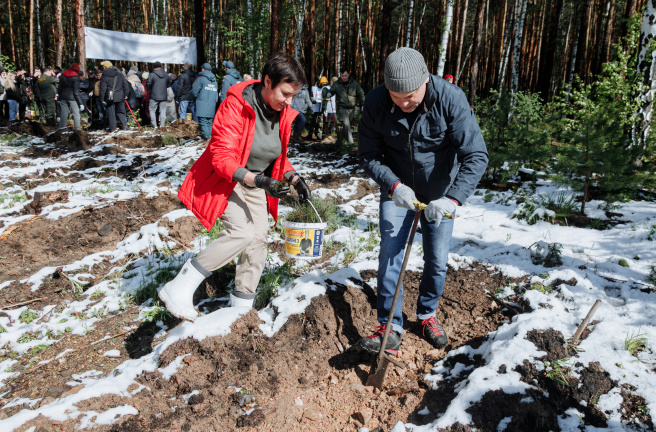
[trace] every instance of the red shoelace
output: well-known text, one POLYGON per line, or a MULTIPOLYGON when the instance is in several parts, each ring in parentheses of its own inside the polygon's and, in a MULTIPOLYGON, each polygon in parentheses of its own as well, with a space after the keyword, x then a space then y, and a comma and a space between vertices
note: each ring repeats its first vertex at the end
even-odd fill
POLYGON ((368 338, 373 339, 380 337, 382 339, 384 336, 385 329, 386 325, 382 325, 377 327, 375 332, 370 336, 368 336, 368 338))
POLYGON ((438 323, 435 317, 432 317, 422 321, 423 330, 422 331, 422 335, 426 336, 425 335, 426 326, 428 326, 433 333, 434 334, 440 337, 441 333, 441 332, 438 326, 438 323))

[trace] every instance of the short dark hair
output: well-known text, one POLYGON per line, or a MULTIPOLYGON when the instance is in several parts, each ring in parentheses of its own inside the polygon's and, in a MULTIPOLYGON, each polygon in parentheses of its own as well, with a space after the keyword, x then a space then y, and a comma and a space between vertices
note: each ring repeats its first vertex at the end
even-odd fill
POLYGON ((340 68, 340 74, 345 73, 345 72, 350 74, 350 70, 345 66, 342 66, 341 70, 340 68))
POLYGON ((307 84, 304 70, 300 63, 294 57, 280 53, 279 53, 272 56, 266 63, 262 71, 262 77, 268 76, 272 82, 272 88, 274 88, 281 82, 303 85, 307 84))
POLYGON ((188 62, 186 62, 183 66, 184 69, 186 70, 191 68, 193 66, 188 62))

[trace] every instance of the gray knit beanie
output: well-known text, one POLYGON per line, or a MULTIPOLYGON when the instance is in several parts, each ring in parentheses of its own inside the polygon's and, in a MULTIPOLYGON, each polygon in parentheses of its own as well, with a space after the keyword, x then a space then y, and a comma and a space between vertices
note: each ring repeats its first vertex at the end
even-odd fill
POLYGON ((421 53, 411 48, 403 47, 396 50, 388 56, 385 64, 384 79, 385 84, 388 90, 394 92, 403 93, 413 91, 419 88, 425 82, 429 75, 424 58, 421 53))

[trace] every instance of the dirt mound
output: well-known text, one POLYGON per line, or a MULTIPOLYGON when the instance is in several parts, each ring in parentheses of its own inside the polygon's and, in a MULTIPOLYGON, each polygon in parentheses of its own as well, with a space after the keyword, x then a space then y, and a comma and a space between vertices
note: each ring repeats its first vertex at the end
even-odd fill
POLYGON ((51 157, 57 157, 66 153, 90 149, 92 146, 87 132, 82 130, 67 129, 61 129, 47 135, 46 138, 46 143, 55 143, 55 149, 49 151, 51 157))
POLYGON ((42 123, 35 121, 24 121, 26 122, 16 123, 12 124, 8 129, 14 132, 21 134, 40 137, 44 137, 51 133, 55 128, 46 126, 42 123))
POLYGON ((170 134, 182 140, 189 139, 196 137, 200 135, 200 127, 198 123, 190 120, 178 119, 173 123, 166 127, 160 130, 164 134, 170 134))
MULTIPOLYGON (((182 206, 176 196, 167 193, 151 199, 141 197, 116 203, 102 208, 87 208, 75 214, 56 220, 43 219, 36 217, 18 224, 16 228, 10 227, 3 233, 3 239, 0 243, 0 255, 3 259, 0 263, 0 281, 23 278, 32 274, 38 269, 47 266, 54 267, 71 263, 93 253, 105 250, 113 250, 118 242, 144 225, 156 221, 159 216, 182 206)), ((20 293, 26 291, 16 282, 2 289, 0 296, 15 303, 20 301, 20 293)))
POLYGON ((122 134, 117 136, 113 138, 113 142, 120 146, 124 148, 157 148, 162 147, 163 144, 162 137, 157 135, 153 136, 143 136, 139 133, 134 134, 122 134))

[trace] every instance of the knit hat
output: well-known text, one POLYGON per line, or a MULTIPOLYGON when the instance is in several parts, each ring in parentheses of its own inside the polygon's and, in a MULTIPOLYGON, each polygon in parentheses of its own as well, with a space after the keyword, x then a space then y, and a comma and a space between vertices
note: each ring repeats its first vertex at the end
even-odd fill
POLYGON ((444 75, 444 79, 447 80, 451 79, 453 82, 454 77, 452 75, 448 74, 446 75, 444 75))
POLYGON ((211 71, 212 68, 210 64, 209 63, 205 63, 200 67, 206 71, 211 71))
POLYGON ((144 71, 142 74, 142 79, 148 79, 149 76, 149 72, 148 71, 144 71))
POLYGON ((84 72, 80 70, 81 71, 76 72, 78 73, 78 76, 83 76, 84 74, 84 72))
POLYGON ((386 86, 389 91, 401 93, 414 91, 424 84, 429 75, 427 67, 424 58, 420 52, 410 48, 402 47, 390 54, 385 63, 384 80, 386 86))
POLYGON ((129 70, 132 71, 136 72, 138 71, 138 67, 136 65, 132 65, 134 66, 131 66, 129 70))
POLYGON ((154 68, 162 68, 162 64, 158 61, 154 63, 154 68))
POLYGON ((233 69, 234 67, 234 63, 231 61, 223 61, 222 65, 228 69, 233 69))
POLYGON ((78 72, 80 71, 80 67, 79 64, 75 63, 73 63, 70 65, 70 69, 74 71, 78 72))
POLYGON ((111 62, 106 60, 106 61, 101 62, 100 65, 102 66, 106 69, 112 68, 113 66, 113 64, 111 62))

